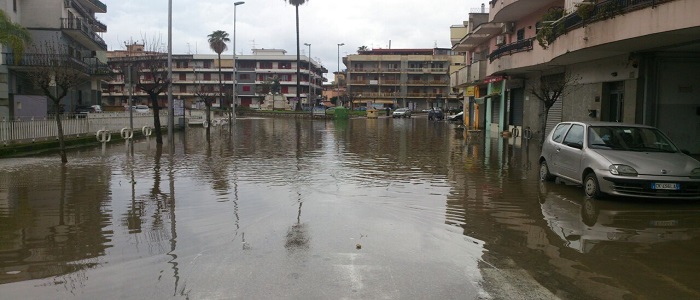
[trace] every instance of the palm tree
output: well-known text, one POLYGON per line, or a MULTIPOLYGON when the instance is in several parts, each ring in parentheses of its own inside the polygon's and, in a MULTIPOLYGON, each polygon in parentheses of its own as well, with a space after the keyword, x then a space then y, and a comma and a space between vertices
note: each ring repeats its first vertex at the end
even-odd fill
POLYGON ((284 0, 295 7, 296 11, 296 34, 297 44, 296 75, 296 95, 297 103, 294 110, 301 111, 300 88, 300 50, 299 27, 299 12, 298 7, 309 1, 307 0, 284 0))
POLYGON ((0 10, 0 44, 8 46, 13 52, 16 63, 20 60, 26 46, 27 46, 32 42, 31 35, 28 30, 17 23, 14 23, 4 11, 0 10))
POLYGON ((228 49, 226 43, 230 42, 229 35, 227 32, 220 30, 216 30, 208 36, 208 40, 210 47, 213 51, 217 53, 218 57, 218 66, 219 88, 219 98, 223 103, 223 90, 221 74, 221 54, 228 49))

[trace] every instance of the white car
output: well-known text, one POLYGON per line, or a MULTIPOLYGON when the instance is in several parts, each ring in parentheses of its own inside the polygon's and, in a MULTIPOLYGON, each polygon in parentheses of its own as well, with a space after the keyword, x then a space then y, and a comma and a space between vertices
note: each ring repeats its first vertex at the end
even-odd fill
POLYGON ((411 116, 411 110, 407 108, 398 108, 400 109, 396 109, 392 114, 392 118, 410 118, 411 116))
POLYGON ((141 114, 150 113, 150 108, 146 105, 136 105, 131 107, 133 112, 141 114))

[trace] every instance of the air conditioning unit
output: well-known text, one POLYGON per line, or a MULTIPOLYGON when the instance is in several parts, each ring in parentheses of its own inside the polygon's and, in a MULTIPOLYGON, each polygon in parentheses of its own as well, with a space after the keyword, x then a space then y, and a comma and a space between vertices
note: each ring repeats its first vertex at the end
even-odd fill
POLYGON ((499 45, 504 45, 505 43, 505 37, 504 35, 500 35, 496 37, 496 45, 501 46, 499 45))

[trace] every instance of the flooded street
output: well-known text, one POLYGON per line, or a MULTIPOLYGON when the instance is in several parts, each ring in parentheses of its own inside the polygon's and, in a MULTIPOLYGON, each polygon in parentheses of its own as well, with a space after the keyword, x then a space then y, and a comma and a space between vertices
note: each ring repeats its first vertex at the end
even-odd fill
POLYGON ((454 125, 420 116, 408 119, 354 119, 344 122, 262 118, 239 118, 233 133, 214 127, 209 142, 200 126, 177 134, 174 151, 166 144, 161 150, 153 140, 138 140, 132 156, 122 144, 70 151, 65 167, 56 155, 0 160, 0 299, 536 299, 700 299, 700 203, 586 199, 580 187, 537 180, 539 146, 500 138, 474 138, 467 140, 454 131, 454 125))

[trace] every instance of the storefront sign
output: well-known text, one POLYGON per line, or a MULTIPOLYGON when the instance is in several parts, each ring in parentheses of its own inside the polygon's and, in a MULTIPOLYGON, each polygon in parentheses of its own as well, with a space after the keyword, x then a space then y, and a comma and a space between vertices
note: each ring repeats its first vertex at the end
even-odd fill
POLYGON ((503 76, 494 76, 490 77, 486 77, 483 81, 485 83, 492 83, 501 81, 505 79, 503 76))

